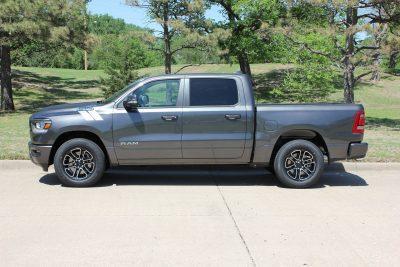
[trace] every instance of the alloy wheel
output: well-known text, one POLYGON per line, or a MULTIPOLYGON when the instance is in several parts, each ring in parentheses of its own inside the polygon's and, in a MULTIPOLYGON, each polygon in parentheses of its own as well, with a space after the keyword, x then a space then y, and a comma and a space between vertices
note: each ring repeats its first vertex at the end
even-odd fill
POLYGON ((64 172, 72 179, 77 181, 81 181, 87 179, 94 171, 96 166, 95 164, 93 155, 86 149, 80 147, 76 147, 69 150, 65 155, 63 159, 63 164, 64 172))
POLYGON ((293 151, 288 155, 287 155, 285 159, 285 163, 284 167, 287 174, 292 180, 299 181, 305 181, 311 178, 314 174, 316 170, 316 162, 312 153, 305 149, 298 149, 293 151))

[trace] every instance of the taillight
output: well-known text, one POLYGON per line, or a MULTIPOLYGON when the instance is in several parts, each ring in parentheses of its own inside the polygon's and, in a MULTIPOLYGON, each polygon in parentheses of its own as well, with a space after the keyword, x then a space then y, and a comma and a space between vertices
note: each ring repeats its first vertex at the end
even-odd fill
POLYGON ((352 133, 357 134, 362 134, 364 133, 365 121, 365 115, 364 110, 360 110, 356 113, 352 130, 352 133))

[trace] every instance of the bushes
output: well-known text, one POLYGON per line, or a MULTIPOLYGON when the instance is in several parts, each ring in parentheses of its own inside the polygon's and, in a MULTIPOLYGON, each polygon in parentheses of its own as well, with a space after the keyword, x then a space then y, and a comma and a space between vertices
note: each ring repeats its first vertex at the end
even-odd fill
POLYGON ((140 68, 150 67, 152 58, 149 54, 149 51, 144 48, 142 42, 137 37, 133 36, 122 37, 120 36, 109 36, 103 40, 107 44, 102 44, 97 50, 95 49, 93 53, 95 60, 97 54, 99 58, 97 62, 99 68, 103 68, 108 76, 109 77, 101 80, 102 88, 105 98, 120 90, 130 83, 139 78, 139 76, 136 70, 140 68), (110 52, 106 51, 109 49, 110 52))
POLYGON ((333 69, 328 66, 314 63, 304 63, 306 64, 299 65, 294 69, 288 70, 281 85, 272 90, 272 95, 275 99, 275 101, 304 102, 314 102, 326 100, 329 95, 335 88, 335 80, 337 75, 333 69))
POLYGON ((105 71, 108 76, 108 78, 102 78, 101 81, 103 94, 105 98, 107 98, 116 92, 117 92, 125 87, 129 84, 138 79, 139 79, 139 76, 137 72, 138 71, 130 70, 123 68, 119 70, 115 70, 111 68, 109 68, 105 71))
POLYGON ((12 51, 12 56, 13 64, 18 66, 35 67, 63 68, 79 69, 83 69, 83 50, 76 47, 66 47, 62 45, 55 43, 46 43, 39 40, 35 40, 24 44, 19 48, 12 51))
POLYGON ((131 33, 123 36, 121 35, 110 34, 100 37, 97 43, 93 48, 90 58, 90 65, 92 69, 106 69, 108 68, 119 69, 127 65, 134 69, 160 65, 162 64, 162 57, 155 52, 149 49, 143 42, 138 34, 131 33))

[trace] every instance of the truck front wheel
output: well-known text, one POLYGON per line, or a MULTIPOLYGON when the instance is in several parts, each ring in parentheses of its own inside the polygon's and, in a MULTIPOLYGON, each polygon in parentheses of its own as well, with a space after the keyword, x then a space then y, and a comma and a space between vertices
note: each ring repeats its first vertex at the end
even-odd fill
POLYGON ((66 141, 58 149, 54 157, 54 163, 55 171, 61 183, 67 186, 82 187, 92 186, 100 180, 103 175, 105 168, 105 156, 101 148, 95 143, 87 139, 79 138, 66 141))
POLYGON ((306 188, 315 184, 319 179, 323 172, 324 164, 324 158, 321 150, 314 144, 308 141, 298 139, 300 140, 294 140, 287 143, 280 148, 275 158, 274 165, 275 173, 280 182, 289 187, 294 188, 306 188))

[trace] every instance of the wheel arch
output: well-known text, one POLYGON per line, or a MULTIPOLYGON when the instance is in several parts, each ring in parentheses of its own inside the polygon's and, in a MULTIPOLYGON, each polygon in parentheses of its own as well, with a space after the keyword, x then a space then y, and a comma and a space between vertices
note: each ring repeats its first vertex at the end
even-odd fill
POLYGON ((271 163, 273 165, 276 155, 280 148, 287 143, 294 140, 301 139, 309 141, 315 144, 329 160, 329 152, 325 141, 322 136, 318 131, 307 129, 292 129, 285 132, 280 135, 275 143, 271 156, 270 161, 269 161, 271 166, 271 163))
POLYGON ((110 159, 107 151, 105 146, 103 142, 98 135, 92 132, 88 131, 67 131, 69 132, 65 132, 58 136, 53 145, 50 154, 49 161, 49 165, 53 164, 54 162, 54 157, 56 152, 61 145, 67 141, 73 139, 77 138, 81 138, 93 141, 95 143, 100 147, 103 152, 105 156, 107 169, 110 165, 110 159))

